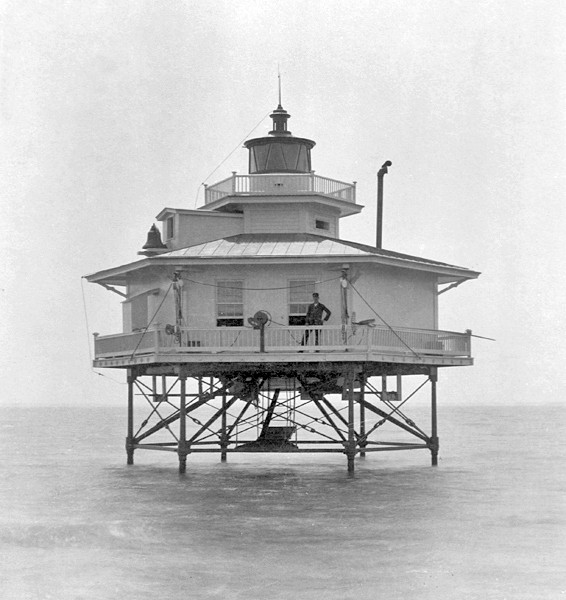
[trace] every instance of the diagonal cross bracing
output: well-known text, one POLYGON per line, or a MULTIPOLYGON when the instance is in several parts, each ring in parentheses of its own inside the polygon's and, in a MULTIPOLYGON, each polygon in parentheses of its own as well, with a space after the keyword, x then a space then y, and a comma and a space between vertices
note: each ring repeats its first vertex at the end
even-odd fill
POLYGON ((226 410, 232 406, 240 397, 238 395, 234 395, 227 403, 225 408, 223 407, 217 410, 215 414, 204 424, 201 427, 187 442, 189 445, 198 439, 198 438, 202 432, 209 428, 211 424, 215 422, 222 414, 226 410))
MULTIPOLYGON (((142 434, 136 437, 134 441, 136 443, 163 429, 180 418, 181 412, 179 408, 175 413, 164 419, 159 423, 152 427, 142 434)), ((234 380, 230 380, 220 388, 215 391, 214 390, 201 396, 197 401, 186 407, 185 412, 187 414, 195 410, 215 397, 218 392, 222 392, 229 389, 233 384, 234 380)))
MULTIPOLYGON (((147 424, 153 415, 157 414, 162 423, 163 422, 163 418, 158 409, 159 405, 160 404, 152 402, 142 388, 142 386, 149 390, 150 388, 141 382, 136 379, 135 384, 136 386, 152 409, 150 413, 146 419, 142 422, 136 434, 135 439, 140 439, 136 437, 139 433, 147 424)), ((176 441, 178 441, 178 439, 172 429, 171 430, 168 424, 165 427, 176 441)), ((173 406, 168 400, 167 404, 173 406)), ((151 393, 153 396, 153 391, 151 393)))
MULTIPOLYGON (((398 427, 419 438, 427 442, 429 437, 411 428, 389 414, 385 412, 364 400, 359 399, 359 403, 369 410, 380 416, 398 427)), ((369 432, 364 436, 367 439, 369 432)))

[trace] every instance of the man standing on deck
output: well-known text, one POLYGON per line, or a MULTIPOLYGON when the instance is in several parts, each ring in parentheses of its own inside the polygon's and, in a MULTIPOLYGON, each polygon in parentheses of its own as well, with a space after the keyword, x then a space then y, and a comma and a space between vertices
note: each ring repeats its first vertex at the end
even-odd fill
MULTIPOLYGON (((323 304, 319 302, 319 293, 312 293, 313 301, 308 307, 305 319, 305 325, 321 325, 328 320, 331 315, 331 311, 323 304)), ((307 345, 311 330, 307 329, 305 332, 301 345, 307 345)), ((315 329, 315 344, 319 346, 319 328, 315 329)))

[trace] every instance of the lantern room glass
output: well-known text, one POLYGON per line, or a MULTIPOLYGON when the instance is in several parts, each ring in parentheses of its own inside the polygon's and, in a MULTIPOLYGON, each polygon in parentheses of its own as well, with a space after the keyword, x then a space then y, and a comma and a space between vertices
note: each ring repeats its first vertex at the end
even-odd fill
POLYGON ((310 149, 306 144, 298 143, 283 143, 274 141, 266 144, 260 144, 250 147, 250 161, 249 170, 250 174, 262 173, 285 172, 293 172, 306 173, 310 172, 310 149))

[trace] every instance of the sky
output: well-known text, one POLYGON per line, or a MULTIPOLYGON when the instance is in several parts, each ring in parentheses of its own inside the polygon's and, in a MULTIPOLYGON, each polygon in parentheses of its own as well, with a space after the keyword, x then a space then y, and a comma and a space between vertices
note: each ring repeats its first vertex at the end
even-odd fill
POLYGON ((479 270, 482 276, 440 296, 440 327, 496 339, 473 339, 474 367, 440 370, 439 401, 449 404, 524 404, 559 401, 566 384, 564 365, 565 246, 566 72, 566 4, 558 0, 430 0, 289 1, 88 0, 4 0, 0 2, 0 121, 2 268, 0 337, 4 374, 0 404, 101 404, 126 402, 124 372, 92 370, 92 332, 116 333, 121 330, 121 298, 81 278, 87 274, 135 260, 156 215, 165 207, 192 208, 203 205, 203 183, 213 184, 235 172, 246 173, 247 153, 241 148, 243 140, 267 134, 277 99, 277 72, 281 72, 283 105, 290 114, 289 129, 298 136, 314 139, 313 168, 321 175, 357 184, 357 201, 366 207, 362 213, 342 220, 341 237, 369 244, 375 243, 376 172, 386 159, 393 163, 385 180, 383 248, 479 270))

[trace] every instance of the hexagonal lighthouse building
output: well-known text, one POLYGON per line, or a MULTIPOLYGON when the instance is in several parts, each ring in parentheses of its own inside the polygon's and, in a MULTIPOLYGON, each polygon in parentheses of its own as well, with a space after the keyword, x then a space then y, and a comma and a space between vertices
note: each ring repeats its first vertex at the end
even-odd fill
POLYGON ((86 279, 122 295, 123 331, 94 336, 95 368, 126 369, 128 382, 127 463, 132 464, 136 449, 167 451, 177 454, 180 472, 186 471, 187 456, 200 452, 217 452, 224 461, 231 452, 332 452, 345 454, 349 473, 354 471, 355 460, 373 452, 426 448, 436 465, 439 446, 436 413, 438 368, 471 365, 471 333, 438 330, 438 296, 445 290, 480 275, 469 269, 340 239, 340 219, 360 212, 355 185, 315 174, 311 162, 312 140, 293 136, 286 126, 290 116, 279 104, 271 116, 274 126, 267 136, 248 140, 249 174, 232 176, 205 188, 205 204, 198 209, 164 208, 157 216, 162 231, 152 225, 138 260, 88 275, 86 279), (430 390, 430 418, 420 426, 407 413, 408 403, 430 390))

